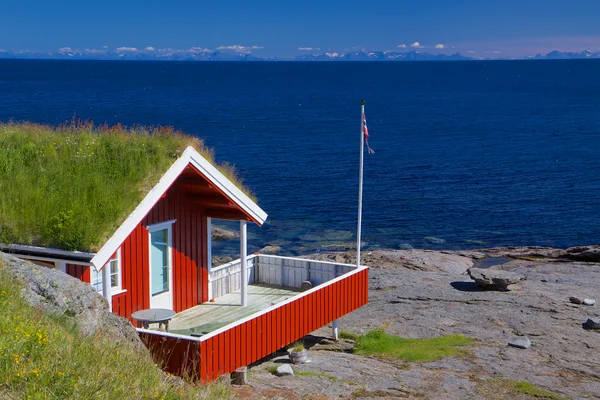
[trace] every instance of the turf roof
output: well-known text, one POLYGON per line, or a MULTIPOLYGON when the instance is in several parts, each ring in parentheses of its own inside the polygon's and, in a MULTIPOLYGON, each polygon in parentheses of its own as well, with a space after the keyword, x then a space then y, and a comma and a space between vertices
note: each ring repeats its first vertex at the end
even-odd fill
MULTIPOLYGON (((0 243, 33 245, 68 250, 97 251, 115 231, 186 148, 192 146, 214 165, 213 151, 206 148, 201 139, 185 135, 170 128, 107 126, 94 127, 91 123, 76 122, 55 127, 26 123, 0 124, 0 243)), ((232 167, 227 164, 216 167, 247 194, 232 167)))

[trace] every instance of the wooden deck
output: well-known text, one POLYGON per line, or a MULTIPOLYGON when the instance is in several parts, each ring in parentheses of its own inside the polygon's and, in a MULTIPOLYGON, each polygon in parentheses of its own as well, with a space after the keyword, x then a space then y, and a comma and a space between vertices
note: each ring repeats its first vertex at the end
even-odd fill
POLYGON ((169 323, 169 332, 185 335, 199 335, 208 333, 260 311, 285 300, 299 293, 299 291, 278 286, 259 284, 252 284, 248 286, 248 304, 245 308, 240 306, 240 291, 229 293, 216 299, 213 303, 208 302, 196 306, 177 314, 169 323))

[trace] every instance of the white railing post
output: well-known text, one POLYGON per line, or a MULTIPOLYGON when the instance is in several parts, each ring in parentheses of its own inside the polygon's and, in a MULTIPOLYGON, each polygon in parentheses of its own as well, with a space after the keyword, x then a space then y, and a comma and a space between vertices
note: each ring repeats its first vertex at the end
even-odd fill
POLYGON ((207 222, 206 226, 207 232, 207 270, 210 271, 212 270, 212 219, 209 217, 207 217, 207 222))
MULTIPOLYGON (((103 297, 108 301, 109 311, 113 312, 112 311, 112 298, 111 285, 110 268, 110 264, 106 264, 102 270, 102 287, 103 297)), ((94 268, 94 266, 90 266, 90 268, 94 268)))
POLYGON ((248 284, 247 261, 247 221, 240 220, 240 248, 241 270, 241 306, 247 306, 247 288, 248 284))

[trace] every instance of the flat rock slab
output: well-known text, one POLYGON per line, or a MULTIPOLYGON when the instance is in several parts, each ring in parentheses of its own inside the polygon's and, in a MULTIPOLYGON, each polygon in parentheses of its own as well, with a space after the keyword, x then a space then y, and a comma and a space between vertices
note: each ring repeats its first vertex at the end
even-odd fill
POLYGON ((509 342, 509 345, 513 347, 524 349, 529 349, 527 348, 531 347, 531 343, 528 337, 519 337, 509 342))
POLYGON ((239 233, 216 227, 213 226, 211 231, 211 235, 213 240, 230 240, 239 238, 239 233))
MULTIPOLYGON (((528 277, 518 285, 520 292, 509 295, 505 292, 480 290, 467 274, 457 274, 435 266, 424 268, 398 252, 374 251, 363 254, 362 263, 369 266, 369 303, 339 319, 339 329, 360 335, 385 324, 387 333, 401 337, 421 339, 453 334, 460 334, 477 339, 477 343, 466 347, 472 353, 467 357, 449 357, 430 363, 402 362, 351 353, 352 343, 334 347, 331 337, 331 326, 325 326, 311 335, 330 339, 305 340, 305 345, 309 348, 311 363, 294 366, 294 378, 279 378, 270 370, 290 361, 285 354, 252 366, 248 387, 255 391, 248 399, 276 397, 265 393, 277 393, 278 398, 295 399, 341 398, 345 399, 424 398, 452 400, 502 398, 526 398, 505 393, 503 387, 488 390, 485 382, 502 380, 525 381, 566 398, 596 398, 600 392, 598 353, 600 349, 600 333, 594 330, 584 331, 581 324, 589 318, 600 323, 600 308, 569 304, 569 296, 599 300, 600 264, 569 261, 565 258, 515 258, 512 250, 504 249, 493 254, 513 259, 507 263, 492 267, 489 271, 501 269, 528 277), (525 336, 531 340, 533 346, 527 351, 507 346, 510 340, 525 336)), ((539 250, 513 251, 518 255, 539 250)), ((448 254, 440 253, 437 258, 442 259, 448 254)), ((336 261, 326 256, 325 260, 336 261)))
POLYGON ((567 249, 565 257, 572 260, 588 262, 600 262, 600 245, 593 245, 591 246, 578 246, 572 247, 567 249))
POLYGON ((491 269, 471 268, 467 270, 469 275, 476 283, 480 287, 487 290, 508 291, 508 286, 514 284, 521 282, 525 279, 522 275, 516 273, 495 269, 491 269))
POLYGON ((268 244, 258 251, 262 254, 277 254, 281 252, 282 250, 281 246, 280 246, 276 244, 268 244))

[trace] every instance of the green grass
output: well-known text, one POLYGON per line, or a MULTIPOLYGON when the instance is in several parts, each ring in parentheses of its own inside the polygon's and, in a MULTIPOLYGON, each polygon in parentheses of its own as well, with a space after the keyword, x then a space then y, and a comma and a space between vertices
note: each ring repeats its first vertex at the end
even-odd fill
POLYGON ((324 377, 334 382, 338 382, 341 381, 337 378, 333 376, 328 374, 315 372, 307 371, 294 371, 294 374, 300 376, 324 377))
POLYGON ((294 342, 291 346, 292 351, 297 353, 301 352, 305 349, 304 342, 301 340, 294 342))
POLYGON ((358 339, 359 335, 345 330, 340 330, 338 333, 339 338, 344 339, 354 340, 356 341, 358 339))
MULTIPOLYGON (((325 377, 331 380, 332 381, 337 382, 341 381, 339 379, 331 375, 323 373, 320 373, 308 371, 300 371, 294 370, 294 375, 303 376, 324 377, 325 377)), ((268 372, 272 374, 276 374, 278 366, 271 365, 266 368, 268 372)))
POLYGON ((278 366, 269 366, 266 368, 269 373, 274 374, 278 371, 277 370, 278 366))
POLYGON ((226 399, 231 397, 228 387, 218 383, 208 386, 199 386, 184 383, 174 386, 156 366, 148 354, 136 352, 127 346, 117 347, 99 335, 87 338, 78 333, 66 317, 55 319, 27 305, 20 298, 20 285, 8 277, 0 264, 0 306, 2 313, 0 320, 0 397, 13 399, 126 399, 130 398, 175 399, 226 399))
POLYGON ((428 362, 437 360, 446 357, 464 355, 469 351, 463 347, 473 342, 473 339, 460 335, 450 335, 427 339, 411 339, 403 338, 387 334, 383 329, 376 329, 358 337, 353 352, 360 355, 372 355, 380 357, 401 360, 408 362, 428 362))
POLYGON ((481 394, 488 395, 492 397, 500 394, 504 395, 506 394, 515 396, 519 395, 539 399, 561 400, 565 400, 565 398, 552 392, 536 386, 528 382, 503 379, 489 379, 487 380, 480 380, 478 390, 481 394))
MULTIPOLYGON (((73 121, 72 123, 54 127, 25 123, 0 124, 0 243, 28 244, 70 250, 97 251, 139 203, 187 146, 193 146, 210 162, 215 164, 212 150, 205 148, 201 140, 164 127, 153 128, 145 127, 101 126, 73 121)), ((242 184, 231 164, 216 167, 244 191, 242 184)))

